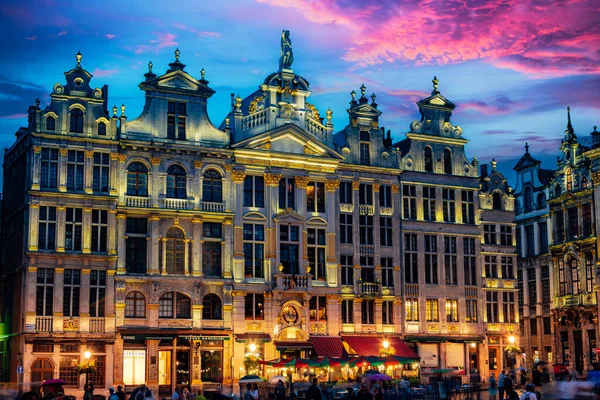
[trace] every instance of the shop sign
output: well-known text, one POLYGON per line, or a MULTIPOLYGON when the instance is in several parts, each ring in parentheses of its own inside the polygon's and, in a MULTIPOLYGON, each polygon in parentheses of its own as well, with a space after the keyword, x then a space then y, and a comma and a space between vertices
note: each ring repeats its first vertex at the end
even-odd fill
POLYGON ((122 335, 123 340, 163 340, 168 339, 172 340, 176 338, 178 336, 174 335, 160 335, 142 334, 128 335, 124 334, 126 335, 122 335))
POLYGON ((26 324, 25 327, 25 331, 28 332, 36 332, 36 324, 26 324))
POLYGON ((163 334, 165 335, 157 334, 123 334, 122 336, 123 340, 135 341, 144 340, 172 340, 176 338, 180 338, 190 340, 220 341, 229 340, 229 336, 215 336, 193 335, 183 335, 163 334))
POLYGON ((183 335, 185 336, 179 336, 180 338, 190 340, 195 340, 216 341, 221 341, 227 340, 231 339, 227 336, 205 336, 201 335, 195 336, 187 336, 183 335))

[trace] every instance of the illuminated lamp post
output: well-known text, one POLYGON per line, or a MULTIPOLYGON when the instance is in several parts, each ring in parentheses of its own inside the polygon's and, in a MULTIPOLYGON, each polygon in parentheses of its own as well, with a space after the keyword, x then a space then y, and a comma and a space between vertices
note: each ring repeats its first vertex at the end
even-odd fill
POLYGON ((91 357, 91 352, 89 351, 85 351, 84 353, 84 357, 88 366, 85 371, 85 378, 84 395, 83 400, 90 400, 89 383, 89 375, 88 377, 89 371, 89 361, 91 357))

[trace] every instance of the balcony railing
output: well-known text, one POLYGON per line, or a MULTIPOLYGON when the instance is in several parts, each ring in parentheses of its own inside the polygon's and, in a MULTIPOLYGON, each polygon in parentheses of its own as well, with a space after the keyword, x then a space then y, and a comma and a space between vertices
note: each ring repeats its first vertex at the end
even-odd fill
POLYGON ((200 206, 201 207, 201 211, 212 212, 224 212, 225 210, 225 203, 223 202, 211 202, 201 201, 200 206))
POLYGON ((474 298, 476 299, 478 297, 477 288, 476 286, 465 286, 465 298, 474 298))
POLYGON ((374 206, 372 205, 359 205, 359 214, 362 215, 373 215, 374 213, 374 206))
POLYGON ((53 330, 53 317, 36 317, 36 332, 52 332, 53 330))
POLYGON ((189 208, 189 201, 186 199, 169 198, 165 198, 163 202, 163 207, 167 209, 186 210, 189 208))
POLYGON ((286 291, 291 290, 302 290, 304 291, 312 288, 312 276, 309 274, 277 274, 276 277, 276 284, 278 289, 281 289, 286 291))
POLYGON ((417 284, 405 284, 405 295, 408 297, 418 297, 419 295, 419 285, 417 284))
POLYGON ((359 251, 361 256, 373 256, 375 253, 375 246, 371 245, 360 245, 359 247, 359 251))
POLYGON ((380 294, 381 292, 381 283, 377 282, 369 282, 359 281, 359 286, 360 294, 364 296, 376 296, 380 294))
POLYGON ((125 195, 125 203, 127 207, 148 208, 150 204, 150 199, 149 197, 145 197, 135 196, 125 195))
POLYGON ((104 333, 105 331, 105 318, 90 318, 89 323, 89 332, 92 333, 104 333))

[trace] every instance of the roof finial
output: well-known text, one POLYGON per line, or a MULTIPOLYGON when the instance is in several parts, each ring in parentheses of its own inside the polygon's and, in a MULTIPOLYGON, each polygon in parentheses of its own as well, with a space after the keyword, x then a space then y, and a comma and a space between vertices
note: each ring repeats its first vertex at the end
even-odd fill
POLYGON ((176 62, 178 59, 179 61, 180 51, 177 47, 174 53, 175 53, 176 62))
POLYGON ((151 72, 152 72, 153 66, 153 65, 152 61, 149 61, 148 66, 148 71, 151 72))
POLYGON ((81 65, 82 55, 79 50, 78 53, 76 55, 77 67, 80 67, 81 65))
POLYGON ((360 88, 361 92, 361 97, 365 97, 364 96, 366 92, 366 87, 363 83, 360 88))
POLYGON ((492 169, 492 171, 496 171, 497 163, 495 159, 492 159, 491 163, 492 169))
POLYGON ((530 153, 529 152, 529 146, 527 142, 526 142, 525 146, 526 154, 530 153))
POLYGON ((205 70, 203 67, 200 72, 201 72, 201 79, 204 80, 205 78, 205 70))
POLYGON ((565 133, 568 134, 572 135, 574 132, 574 130, 572 126, 570 112, 570 107, 567 107, 568 120, 567 127, 565 133))
POLYGON ((371 96, 372 102, 375 103, 376 95, 374 92, 371 96))
POLYGON ((356 93, 353 89, 350 93, 353 101, 355 100, 356 93))
POLYGON ((36 107, 39 108, 41 101, 39 97, 37 97, 35 101, 36 107))
POLYGON ((439 80, 438 81, 437 76, 434 76, 433 80, 432 80, 434 92, 438 92, 438 88, 439 80))
POLYGON ((117 113, 118 109, 116 105, 114 105, 112 109, 114 119, 115 118, 117 117, 117 113))

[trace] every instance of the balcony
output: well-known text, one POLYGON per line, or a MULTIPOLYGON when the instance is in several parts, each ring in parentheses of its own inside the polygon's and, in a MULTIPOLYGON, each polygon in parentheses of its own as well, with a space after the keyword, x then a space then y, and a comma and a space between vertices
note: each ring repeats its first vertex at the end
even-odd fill
POLYGON ((210 212, 224 212, 225 210, 225 203, 223 202, 211 202, 201 201, 200 203, 200 207, 201 211, 210 212))
POLYGON ((419 285, 417 284, 405 284, 405 295, 408 297, 418 297, 419 295, 419 285))
POLYGON ((105 318, 90 318, 89 323, 89 332, 92 333, 105 333, 105 318))
POLYGON ((393 214, 393 208, 389 207, 380 207, 380 215, 385 216, 392 216, 393 214))
POLYGON ((477 299, 478 297, 477 287, 475 286, 465 286, 465 298, 477 299))
POLYGON ((361 296, 366 297, 372 297, 377 296, 381 294, 381 283, 379 282, 365 282, 361 280, 359 280, 359 292, 361 296))
POLYGON ((312 288, 312 276, 309 274, 275 274, 276 280, 276 288, 285 291, 307 291, 312 288))
POLYGON ((52 332, 53 330, 53 317, 36 317, 36 332, 52 332))
POLYGON ((359 251, 361 256, 374 256, 375 252, 375 246, 371 245, 360 245, 359 247, 359 251))
POLYGON ((148 197, 133 196, 129 195, 125 195, 125 205, 128 207, 144 208, 148 208, 150 205, 150 198, 148 197))
POLYGON ((169 198, 165 198, 163 201, 163 208, 167 209, 182 210, 186 210, 190 208, 189 206, 189 202, 187 199, 169 198))
POLYGON ((362 215, 373 215, 374 213, 374 206, 372 205, 359 205, 359 214, 362 215))
POLYGON ((597 304, 596 297, 596 293, 584 293, 586 294, 569 295, 558 297, 554 299, 555 303, 555 308, 565 308, 579 306, 594 306, 597 304))

